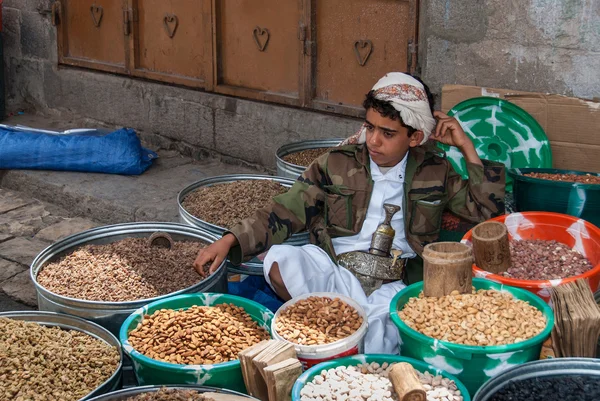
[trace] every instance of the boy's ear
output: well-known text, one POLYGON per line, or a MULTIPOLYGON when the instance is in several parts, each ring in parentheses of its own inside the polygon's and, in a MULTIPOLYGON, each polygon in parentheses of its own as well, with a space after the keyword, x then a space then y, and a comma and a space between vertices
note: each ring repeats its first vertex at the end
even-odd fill
POLYGON ((420 145, 424 138, 424 132, 420 130, 416 130, 410 137, 410 141, 409 146, 411 147, 415 147, 420 145))

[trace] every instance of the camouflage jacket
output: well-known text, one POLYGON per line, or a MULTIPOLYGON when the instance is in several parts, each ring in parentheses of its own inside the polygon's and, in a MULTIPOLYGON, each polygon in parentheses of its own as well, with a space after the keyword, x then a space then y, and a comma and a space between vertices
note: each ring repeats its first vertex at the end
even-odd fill
MULTIPOLYGON (((297 180, 288 192, 275 197, 270 205, 255 212, 253 216, 239 223, 230 230, 237 238, 239 246, 232 248, 229 255, 231 262, 236 265, 284 241, 294 233, 309 230, 312 243, 324 249, 335 262, 336 258, 331 239, 337 237, 355 235, 360 231, 364 221, 374 183, 371 177, 369 154, 364 145, 348 145, 336 148, 315 160, 297 180)), ((405 233, 408 242, 419 255, 426 244, 436 241, 439 236, 443 211, 447 209, 459 217, 475 223, 504 214, 505 178, 504 165, 483 160, 484 167, 472 164, 467 165, 470 180, 463 180, 444 156, 431 148, 417 147, 410 149, 406 168, 404 188, 404 210, 405 233)))

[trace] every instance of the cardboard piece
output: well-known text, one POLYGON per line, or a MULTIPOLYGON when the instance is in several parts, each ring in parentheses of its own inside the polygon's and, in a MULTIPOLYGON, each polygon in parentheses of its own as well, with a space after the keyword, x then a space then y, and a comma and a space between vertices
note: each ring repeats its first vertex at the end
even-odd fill
POLYGON ((600 172, 600 134, 597 130, 600 126, 600 99, 588 100, 553 94, 547 94, 471 86, 457 85, 445 85, 442 90, 442 112, 447 113, 454 105, 471 98, 485 96, 497 97, 511 102, 522 108, 534 117, 542 127, 550 141, 553 154, 553 168, 566 169, 593 172, 600 172))

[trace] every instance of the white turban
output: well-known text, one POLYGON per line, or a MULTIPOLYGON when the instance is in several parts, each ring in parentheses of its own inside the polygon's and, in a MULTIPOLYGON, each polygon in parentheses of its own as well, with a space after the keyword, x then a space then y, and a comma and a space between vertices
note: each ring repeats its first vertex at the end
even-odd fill
MULTIPOLYGON (((373 88, 375 98, 389 103, 398 111, 404 123, 409 126, 424 133, 424 138, 421 145, 426 142, 437 124, 432 114, 426 92, 422 84, 410 75, 396 72, 387 74, 377 82, 373 88)), ((366 129, 364 125, 358 133, 342 142, 341 145, 352 144, 361 144, 366 142, 366 129)))

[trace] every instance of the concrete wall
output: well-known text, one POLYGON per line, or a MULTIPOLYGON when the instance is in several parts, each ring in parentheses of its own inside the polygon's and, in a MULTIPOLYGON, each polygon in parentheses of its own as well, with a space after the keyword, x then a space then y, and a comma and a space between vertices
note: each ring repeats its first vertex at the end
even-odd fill
MULTIPOLYGON (((57 66, 56 35, 49 19, 51 0, 4 0, 3 20, 7 89, 7 104, 9 108, 28 106, 47 111, 65 111, 112 124, 133 126, 145 139, 199 158, 215 152, 223 158, 274 169, 274 150, 281 145, 296 140, 345 136, 355 131, 359 124, 356 120, 291 108, 215 95, 107 74, 57 66)), ((420 62, 425 80, 439 94, 444 83, 470 84, 503 88, 556 93, 588 98, 600 96, 600 0, 421 0, 420 62)))

